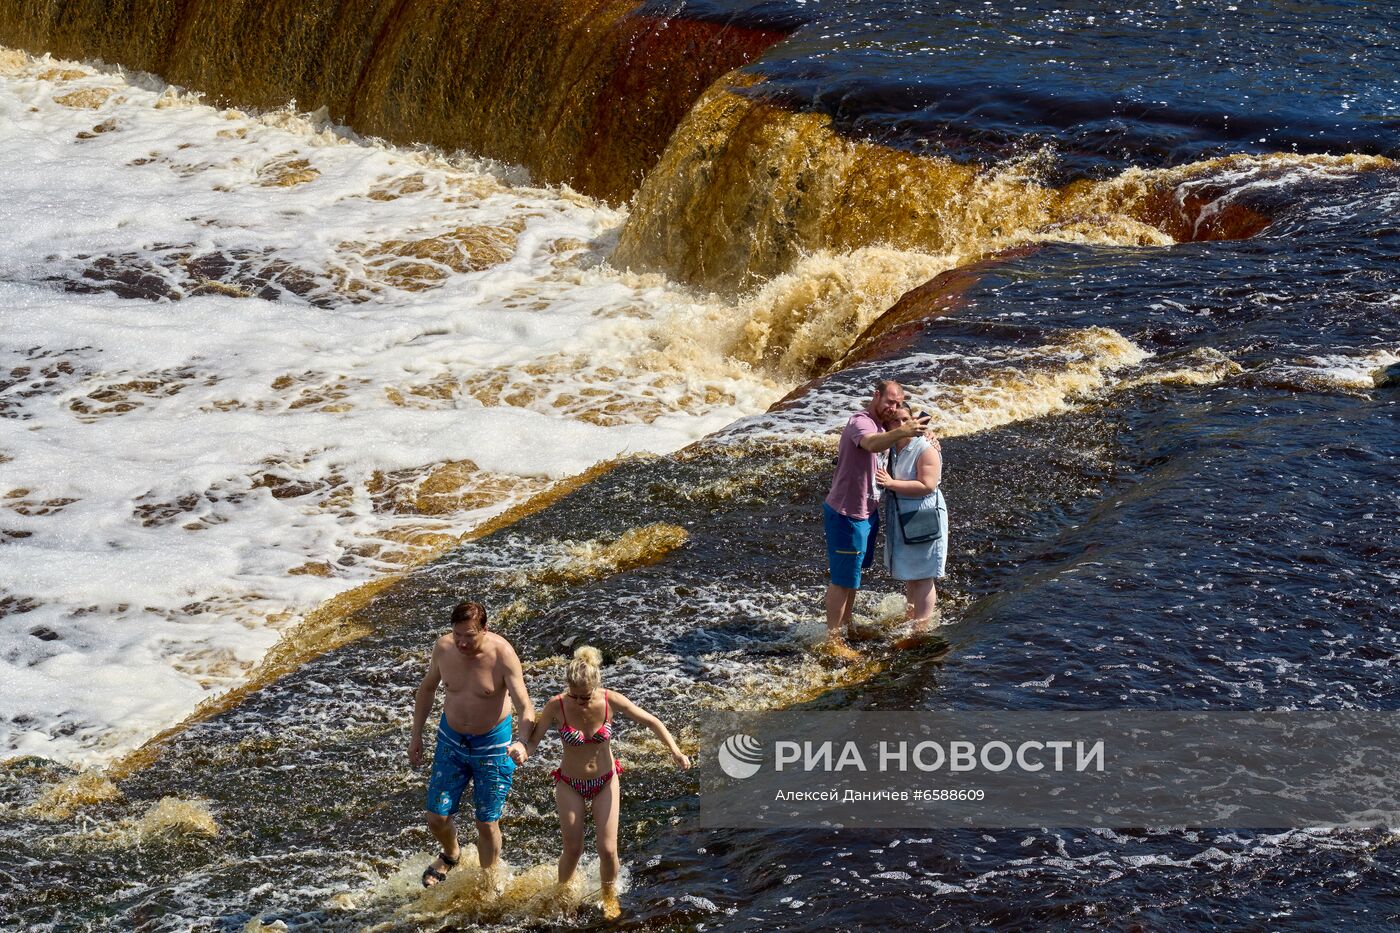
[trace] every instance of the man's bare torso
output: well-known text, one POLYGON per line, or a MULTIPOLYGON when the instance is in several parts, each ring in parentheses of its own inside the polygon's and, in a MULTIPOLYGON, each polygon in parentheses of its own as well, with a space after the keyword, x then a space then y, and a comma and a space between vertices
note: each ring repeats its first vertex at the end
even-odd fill
POLYGON ((486 633, 480 653, 469 655, 459 650, 451 634, 442 636, 435 644, 434 650, 444 691, 444 710, 449 727, 461 734, 484 735, 506 718, 510 710, 507 686, 507 668, 503 658, 504 639, 493 633, 486 633))

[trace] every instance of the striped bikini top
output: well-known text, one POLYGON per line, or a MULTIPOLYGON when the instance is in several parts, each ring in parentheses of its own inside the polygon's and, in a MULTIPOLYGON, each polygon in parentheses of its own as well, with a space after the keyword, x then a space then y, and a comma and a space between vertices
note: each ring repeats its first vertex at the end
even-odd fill
POLYGON ((565 719, 559 729, 561 740, 565 745, 576 746, 581 746, 589 744, 600 744, 608 741, 613 737, 608 706, 607 690, 603 690, 605 721, 594 734, 591 738, 584 735, 582 731, 568 724, 563 701, 564 694, 559 695, 561 716, 565 719))

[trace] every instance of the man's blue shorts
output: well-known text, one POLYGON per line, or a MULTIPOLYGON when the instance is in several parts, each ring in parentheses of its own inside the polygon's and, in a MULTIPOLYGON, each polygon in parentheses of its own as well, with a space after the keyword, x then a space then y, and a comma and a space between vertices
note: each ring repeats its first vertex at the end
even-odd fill
POLYGON ((867 570, 873 565, 875 545, 879 524, 879 513, 874 511, 868 519, 852 519, 834 510, 829 504, 823 503, 823 511, 830 584, 851 589, 859 589, 862 570, 867 570))
POLYGON ((511 719, 509 715, 485 735, 467 735, 456 732, 448 724, 444 714, 439 722, 436 749, 427 795, 426 810, 447 817, 457 812, 468 781, 473 783, 472 796, 475 818, 479 822, 495 822, 500 818, 505 801, 512 786, 516 764, 507 752, 511 739, 511 719))

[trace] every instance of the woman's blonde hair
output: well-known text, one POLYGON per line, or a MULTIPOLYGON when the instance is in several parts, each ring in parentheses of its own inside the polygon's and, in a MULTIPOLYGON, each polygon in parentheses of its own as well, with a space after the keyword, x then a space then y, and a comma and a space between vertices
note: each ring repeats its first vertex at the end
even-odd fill
POLYGON ((574 651, 573 660, 569 663, 566 675, 570 689, 593 691, 601 685, 601 675, 600 668, 602 661, 601 651, 594 647, 583 644, 574 651))

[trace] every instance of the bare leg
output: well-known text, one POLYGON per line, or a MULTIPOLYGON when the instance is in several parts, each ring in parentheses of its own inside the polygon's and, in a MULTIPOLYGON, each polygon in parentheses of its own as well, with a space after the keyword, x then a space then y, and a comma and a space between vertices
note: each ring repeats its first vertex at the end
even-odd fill
POLYGON ((906 586, 907 615, 912 621, 911 633, 895 642, 895 647, 902 650, 914 648, 926 643, 927 633, 936 601, 936 593, 933 578, 923 580, 907 581, 906 586))
POLYGON ((618 853, 617 838, 620 804, 620 778, 616 774, 593 800, 593 814, 602 891, 603 912, 606 919, 617 919, 621 912, 616 889, 620 866, 618 853))
POLYGON ((845 633, 849 625, 854 605, 856 590, 831 584, 827 588, 825 598, 828 634, 828 643, 836 654, 855 657, 855 652, 845 644, 845 633))
POLYGON ((498 822, 476 822, 477 836, 476 844, 482 869, 488 872, 494 870, 502 847, 502 839, 498 822))
POLYGON ((562 845, 558 868, 558 879, 560 884, 566 884, 572 879, 582 852, 585 827, 585 803, 579 794, 562 782, 555 781, 555 800, 560 819, 562 845))
MULTIPOLYGON (((440 846, 442 852, 455 860, 460 857, 460 849, 456 827, 451 816, 444 816, 428 811, 427 816, 428 828, 440 846)), ((442 872, 447 872, 450 868, 440 857, 433 862, 433 867, 442 872)))
POLYGON ((827 588, 825 596, 825 604, 828 632, 830 637, 840 638, 849 620, 854 601, 855 590, 831 584, 827 588))
POLYGON ((906 581, 906 599, 909 606, 909 616, 913 621, 914 632, 926 631, 936 603, 936 592, 933 578, 906 581))
POLYGON ((841 625, 849 632, 851 627, 853 612, 857 591, 852 589, 846 591, 846 597, 841 618, 841 625))

